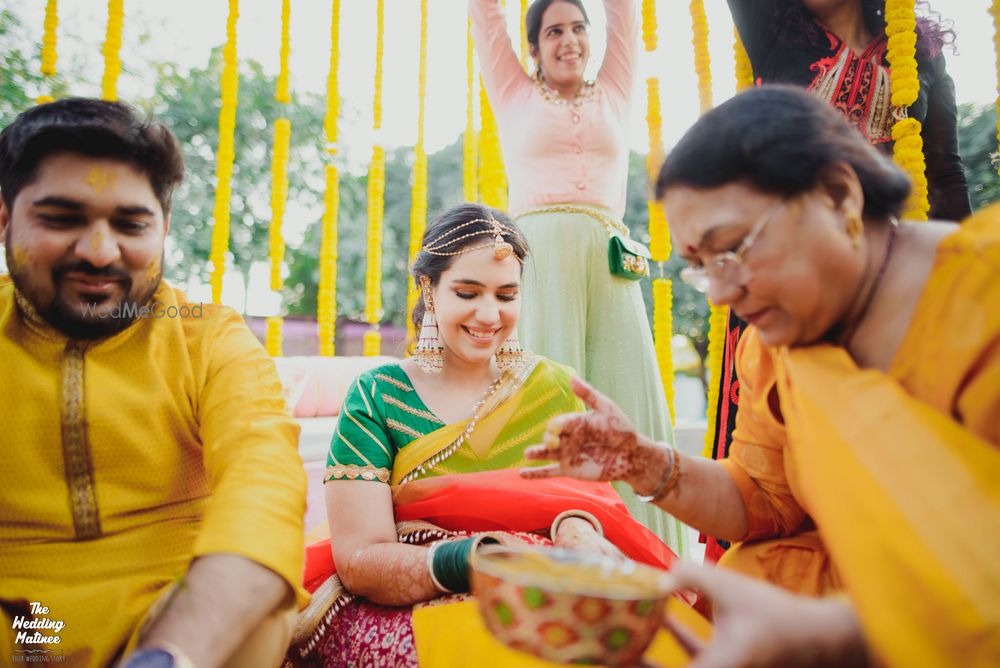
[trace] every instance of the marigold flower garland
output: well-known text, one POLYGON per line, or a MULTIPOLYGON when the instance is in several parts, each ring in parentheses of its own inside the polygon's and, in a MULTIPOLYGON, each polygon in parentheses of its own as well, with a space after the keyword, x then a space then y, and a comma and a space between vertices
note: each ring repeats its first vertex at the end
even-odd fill
POLYGON ((507 209, 507 182, 505 174, 497 124, 484 87, 480 84, 480 95, 481 130, 479 138, 480 160, 479 187, 482 204, 503 210, 507 209))
MULTIPOLYGON (((723 365, 723 355, 728 319, 728 308, 710 305, 708 366, 709 380, 707 415, 706 446, 705 453, 709 458, 712 452, 711 448, 715 438, 714 427, 717 411, 717 404, 723 365)), ((711 63, 708 45, 709 30, 703 0, 691 0, 690 7, 693 35, 692 43, 695 51, 695 66, 698 79, 699 96, 702 114, 713 107, 712 92, 711 63)))
POLYGON ((521 0, 520 5, 520 33, 521 37, 520 44, 520 53, 522 66, 527 68, 530 56, 530 47, 527 38, 527 33, 525 28, 526 24, 526 16, 529 4, 529 0, 521 0))
MULTIPOLYGON (((411 266, 420 250, 422 239, 426 225, 427 201, 427 158, 425 150, 426 68, 427 52, 427 0, 420 0, 420 14, 421 18, 418 75, 418 128, 413 171, 410 217, 409 257, 411 266)), ((412 276, 407 276, 408 285, 407 314, 412 313, 420 294, 412 276)), ((406 317, 408 340, 415 340, 416 334, 411 318, 406 317)))
POLYGON ((237 28, 239 10, 239 0, 229 0, 229 10, 227 22, 227 40, 223 50, 224 63, 221 78, 221 106, 219 114, 219 142, 217 152, 216 186, 212 240, 210 259, 212 266, 210 281, 213 303, 220 303, 223 277, 225 270, 225 258, 229 244, 231 181, 234 159, 234 140, 238 91, 237 28))
MULTIPOLYGON (((269 234, 270 285, 272 291, 280 291, 283 284, 281 270, 285 252, 285 245, 282 234, 282 228, 288 190, 287 168, 289 155, 291 135, 291 122, 286 116, 275 120, 272 156, 272 184, 271 195, 272 215, 269 234)), ((276 85, 276 100, 286 107, 290 101, 288 60, 289 46, 290 0, 282 0, 281 29, 281 41, 279 57, 279 74, 276 85)), ((279 316, 268 317, 268 327, 265 339, 265 347, 271 356, 280 356, 282 351, 282 333, 283 319, 279 316)))
POLYGON ((124 0, 108 0, 108 19, 106 31, 106 37, 102 50, 105 61, 105 66, 102 81, 102 98, 111 101, 117 100, 117 82, 121 69, 120 53, 123 25, 123 8, 124 0))
POLYGON ((749 57, 740 37, 738 32, 734 27, 734 56, 737 91, 741 91, 753 87, 754 83, 754 75, 751 63, 749 57))
POLYGON ((654 316, 653 331, 659 369, 663 383, 666 402, 670 413, 671 423, 675 424, 675 393, 673 385, 674 373, 671 344, 672 336, 672 280, 664 278, 653 279, 652 285, 654 308, 654 316))
POLYGON ((324 122, 327 156, 325 176, 324 206, 319 263, 320 273, 317 298, 317 320, 320 355, 331 356, 335 355, 336 291, 338 244, 339 175, 333 161, 337 151, 339 107, 339 83, 338 79, 339 53, 340 0, 332 0, 330 61, 327 80, 326 111, 324 122))
POLYGON ((694 47, 696 74, 697 72, 700 107, 702 114, 713 107, 713 99, 711 69, 711 59, 708 44, 709 28, 703 0, 691 0, 690 7, 693 35, 692 43, 694 47))
MULTIPOLYGON (((674 403, 674 369, 672 355, 672 281, 661 277, 652 281, 654 347, 672 424, 675 418, 674 403)), ((655 182, 663 155, 662 128, 662 116, 659 81, 655 76, 646 79, 647 89, 647 112, 646 116, 649 138, 649 148, 647 156, 647 174, 650 182, 655 182)), ((669 259, 671 248, 666 216, 661 202, 649 198, 647 204, 651 255, 662 271, 663 263, 669 259)), ((658 43, 656 9, 655 0, 642 0, 642 33, 645 50, 650 53, 656 49, 658 43)))
POLYGON ((471 24, 467 20, 466 87, 466 126, 463 135, 463 199, 468 202, 478 202, 478 136, 475 126, 475 83, 474 46, 471 34, 471 24))
POLYGON ((998 96, 996 105, 998 112, 997 139, 1000 143, 1000 0, 993 0, 990 10, 993 19, 994 29, 994 42, 997 59, 996 64, 997 68, 998 96))
POLYGON ((906 116, 906 109, 917 100, 920 86, 916 59, 917 27, 914 0, 886 0, 886 33, 888 37, 887 57, 890 64, 891 103, 898 109, 897 120, 892 132, 894 143, 894 160, 910 177, 913 189, 903 215, 910 220, 926 220, 929 209, 927 181, 920 122, 906 116))
POLYGON ((369 168, 367 193, 368 199, 368 244, 367 248, 365 317, 370 327, 363 338, 363 356, 375 356, 380 353, 381 339, 378 327, 382 312, 382 251, 385 177, 385 158, 380 136, 382 116, 382 100, 384 33, 384 0, 376 0, 377 26, 373 118, 373 126, 376 136, 369 168))
MULTIPOLYGON (((40 72, 49 80, 56 75, 57 52, 57 30, 59 21, 57 0, 47 0, 45 12, 40 72)), ((54 100, 50 95, 41 95, 36 98, 36 104, 43 104, 54 100)))
POLYGON ((708 425, 705 436, 705 443, 703 455, 712 459, 716 435, 715 426, 718 410, 719 395, 721 386, 725 341, 727 336, 729 313, 729 308, 710 304, 709 329, 709 340, 707 360, 709 375, 706 416, 708 425))
POLYGON ((656 4, 656 0, 642 0, 642 38, 646 52, 651 52, 657 49, 657 31, 656 4))

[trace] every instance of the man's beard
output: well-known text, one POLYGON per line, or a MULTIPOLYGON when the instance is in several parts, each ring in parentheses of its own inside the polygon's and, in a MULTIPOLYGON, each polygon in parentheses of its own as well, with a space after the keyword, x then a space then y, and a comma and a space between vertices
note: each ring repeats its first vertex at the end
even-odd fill
POLYGON ((141 307, 148 304, 162 281, 162 258, 154 279, 150 282, 133 288, 133 277, 123 270, 111 267, 98 268, 83 260, 57 266, 52 269, 52 283, 55 291, 52 300, 45 304, 42 298, 32 286, 28 275, 14 259, 11 247, 8 228, 5 250, 8 269, 16 289, 45 322, 71 339, 94 340, 110 337, 124 330, 138 318, 139 308, 125 308, 125 304, 141 307), (83 304, 88 303, 85 296, 75 305, 60 293, 61 280, 68 273, 77 273, 96 278, 106 278, 118 281, 125 295, 118 303, 92 302, 92 308, 83 311, 83 304))

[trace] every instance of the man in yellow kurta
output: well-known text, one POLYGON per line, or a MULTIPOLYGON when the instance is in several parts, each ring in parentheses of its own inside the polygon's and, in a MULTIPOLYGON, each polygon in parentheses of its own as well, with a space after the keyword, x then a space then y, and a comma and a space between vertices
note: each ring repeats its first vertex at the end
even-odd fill
POLYGON ((177 141, 164 126, 141 120, 124 104, 70 98, 31 109, 20 116, 0 134, 0 222, 10 277, 0 278, 0 439, 0 665, 45 657, 68 666, 176 666, 261 665, 279 661, 287 644, 289 612, 306 600, 301 581, 305 477, 296 448, 298 428, 285 409, 275 368, 238 314, 224 306, 193 304, 161 280, 171 194, 184 173, 177 141))

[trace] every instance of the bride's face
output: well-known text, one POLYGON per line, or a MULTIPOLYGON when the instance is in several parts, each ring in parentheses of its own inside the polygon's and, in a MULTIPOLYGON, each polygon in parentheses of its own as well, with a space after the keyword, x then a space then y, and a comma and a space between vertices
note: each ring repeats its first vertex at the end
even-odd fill
POLYGON ((499 260, 495 258, 493 248, 491 246, 457 255, 449 269, 442 273, 433 291, 435 311, 440 338, 444 347, 445 363, 449 361, 475 365, 488 364, 495 353, 516 328, 520 313, 520 289, 521 265, 514 255, 499 260))

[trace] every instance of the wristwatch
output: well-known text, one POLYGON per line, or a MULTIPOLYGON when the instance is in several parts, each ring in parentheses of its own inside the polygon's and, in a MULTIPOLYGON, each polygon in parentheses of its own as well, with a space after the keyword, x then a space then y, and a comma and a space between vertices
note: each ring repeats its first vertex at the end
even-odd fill
POLYGON ((168 647, 157 647, 140 650, 130 655, 121 668, 194 668, 193 662, 178 648, 172 646, 168 647))

